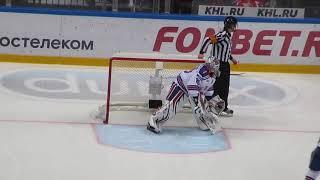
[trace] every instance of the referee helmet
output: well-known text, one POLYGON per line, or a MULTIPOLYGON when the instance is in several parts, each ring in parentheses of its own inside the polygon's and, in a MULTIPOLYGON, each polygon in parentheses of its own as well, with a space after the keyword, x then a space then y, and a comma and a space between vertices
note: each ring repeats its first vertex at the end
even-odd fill
POLYGON ((232 27, 236 27, 238 23, 238 21, 235 17, 231 16, 229 16, 225 18, 224 21, 224 27, 227 29, 232 27))

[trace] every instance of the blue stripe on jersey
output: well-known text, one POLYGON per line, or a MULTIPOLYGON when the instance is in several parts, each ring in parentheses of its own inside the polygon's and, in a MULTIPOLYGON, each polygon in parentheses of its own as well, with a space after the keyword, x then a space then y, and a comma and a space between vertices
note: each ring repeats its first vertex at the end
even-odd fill
POLYGON ((188 95, 188 92, 183 83, 182 79, 180 75, 179 76, 178 74, 177 79, 178 84, 184 92, 188 95))
POLYGON ((177 85, 174 81, 171 86, 167 96, 167 98, 166 96, 167 101, 172 94, 174 90, 177 85))
POLYGON ((189 85, 187 86, 188 90, 200 90, 200 87, 196 85, 189 85))
POLYGON ((180 97, 182 92, 183 95, 183 93, 182 89, 178 86, 173 86, 172 88, 174 89, 170 90, 171 92, 166 98, 166 100, 172 101, 171 100, 177 101, 174 99, 176 99, 178 95, 178 93, 180 97))

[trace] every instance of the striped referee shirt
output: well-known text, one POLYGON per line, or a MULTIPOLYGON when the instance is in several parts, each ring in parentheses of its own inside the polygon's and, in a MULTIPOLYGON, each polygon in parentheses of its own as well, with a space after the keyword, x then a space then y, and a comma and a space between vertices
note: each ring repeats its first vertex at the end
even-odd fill
POLYGON ((202 45, 200 49, 200 54, 202 54, 206 53, 208 48, 210 44, 212 44, 212 48, 210 54, 211 57, 216 57, 214 58, 218 59, 223 62, 228 62, 228 60, 233 58, 231 55, 231 34, 228 32, 224 30, 219 32, 215 35, 211 36, 207 36, 204 40, 202 45))

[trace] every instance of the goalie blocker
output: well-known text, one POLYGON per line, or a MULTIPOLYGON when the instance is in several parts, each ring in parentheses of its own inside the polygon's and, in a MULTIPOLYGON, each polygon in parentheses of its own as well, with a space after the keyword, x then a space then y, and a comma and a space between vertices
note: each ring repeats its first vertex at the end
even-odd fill
POLYGON ((216 77, 220 75, 219 68, 219 61, 212 58, 209 58, 206 63, 200 65, 194 69, 190 71, 184 71, 179 74, 176 79, 172 84, 169 92, 166 98, 166 103, 151 116, 147 126, 147 129, 155 133, 160 133, 162 129, 163 124, 174 117, 178 109, 180 109, 185 104, 189 101, 191 105, 193 116, 201 130, 210 130, 213 134, 219 131, 220 129, 217 115, 223 111, 224 107, 224 101, 220 98, 218 96, 213 98, 213 86, 216 77))

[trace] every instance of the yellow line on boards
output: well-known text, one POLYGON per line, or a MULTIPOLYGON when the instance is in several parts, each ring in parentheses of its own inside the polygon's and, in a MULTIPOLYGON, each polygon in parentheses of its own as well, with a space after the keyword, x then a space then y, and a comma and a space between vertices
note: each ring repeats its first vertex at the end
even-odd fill
POLYGON ((5 62, 22 63, 43 64, 55 64, 70 65, 74 65, 95 66, 106 66, 110 63, 108 58, 94 58, 74 57, 65 57, 45 56, 39 56, 21 55, 1 54, 0 55, 0 62, 5 62))

